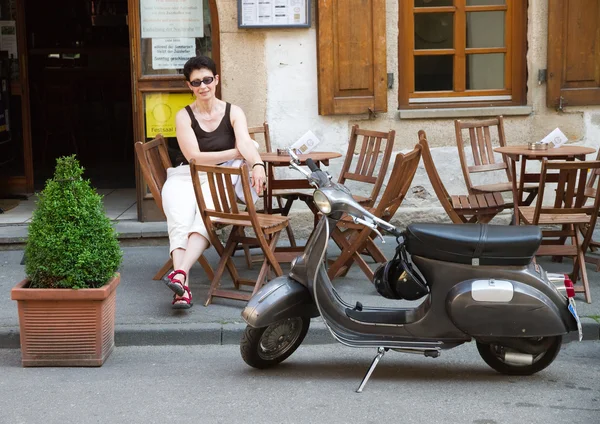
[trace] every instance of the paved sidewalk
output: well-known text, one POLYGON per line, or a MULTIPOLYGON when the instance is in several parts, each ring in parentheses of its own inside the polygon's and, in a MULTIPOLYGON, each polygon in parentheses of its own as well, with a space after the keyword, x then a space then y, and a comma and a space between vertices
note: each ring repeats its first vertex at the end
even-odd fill
MULTIPOLYGON (((123 238, 124 261, 120 270, 122 278, 117 293, 116 320, 116 342, 117 346, 139 345, 238 344, 245 325, 240 316, 244 303, 230 300, 218 299, 208 307, 203 306, 209 283, 198 264, 192 269, 190 283, 195 305, 188 311, 176 311, 171 308, 172 292, 160 281, 153 281, 152 277, 167 258, 168 250, 165 238, 157 238, 154 246, 139 246, 127 247, 123 238)), ((24 266, 20 264, 23 254, 22 250, 0 251, 0 338, 0 348, 19 348, 17 304, 10 300, 10 290, 16 283, 24 278, 24 266)), ((359 300, 365 305, 388 306, 410 304, 410 302, 394 301, 379 296, 358 267, 354 266, 347 277, 334 280, 336 288, 347 302, 354 303, 359 300)), ((585 339, 599 340, 600 298, 600 274, 588 266, 594 303, 587 305, 579 294, 577 304, 584 326, 585 339)), ((306 343, 336 343, 321 321, 317 318, 312 324, 306 343)), ((569 260, 562 264, 543 261, 542 265, 547 269, 555 272, 570 266, 569 260)), ((393 238, 387 238, 388 242, 381 246, 388 257, 392 257, 395 242, 393 238)), ((216 266, 218 258, 214 249, 210 249, 207 253, 210 263, 216 266)), ((239 252, 235 260, 239 262, 239 270, 245 270, 244 259, 239 252)), ((259 267, 257 263, 254 270, 243 271, 246 277, 257 274, 259 267)), ((330 254, 336 254, 337 248, 331 247, 330 254)))

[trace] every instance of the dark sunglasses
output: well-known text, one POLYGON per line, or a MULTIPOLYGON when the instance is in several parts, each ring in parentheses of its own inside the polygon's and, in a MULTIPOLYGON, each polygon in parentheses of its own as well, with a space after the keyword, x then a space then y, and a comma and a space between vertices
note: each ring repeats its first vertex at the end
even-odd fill
POLYGON ((203 82, 206 86, 207 85, 211 84, 214 80, 216 78, 212 77, 206 77, 201 80, 195 80, 190 82, 190 86, 191 85, 194 87, 200 87, 202 84, 203 82))

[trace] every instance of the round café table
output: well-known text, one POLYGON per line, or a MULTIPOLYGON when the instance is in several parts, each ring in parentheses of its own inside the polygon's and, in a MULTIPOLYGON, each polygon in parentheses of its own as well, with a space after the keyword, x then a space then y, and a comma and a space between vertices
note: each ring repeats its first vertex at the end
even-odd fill
MULTIPOLYGON (((289 190, 308 189, 315 188, 310 185, 305 177, 298 173, 299 178, 293 179, 280 179, 276 178, 275 171, 275 167, 288 167, 290 163, 290 156, 286 154, 282 155, 272 152, 267 153, 260 152, 261 159, 266 163, 267 185, 264 196, 265 213, 273 214, 273 199, 275 190, 289 190)), ((341 157, 343 154, 336 152, 324 152, 319 151, 298 155, 301 165, 305 165, 308 158, 312 159, 317 166, 323 165, 328 166, 329 160, 341 157)), ((279 262, 289 262, 299 254, 304 248, 303 246, 296 246, 294 247, 278 247, 275 251, 275 255, 279 262)))
MULTIPOLYGON (((272 199, 274 190, 291 189, 310 189, 311 187, 306 178, 296 179, 276 179, 274 171, 276 167, 287 167, 290 163, 290 159, 289 155, 280 155, 273 152, 267 153, 260 153, 261 158, 267 166, 267 185, 265 197, 265 208, 267 213, 271 213, 273 209, 272 199)), ((321 164, 328 166, 329 160, 341 157, 341 153, 335 152, 312 152, 305 154, 298 155, 301 165, 305 165, 307 159, 311 158, 318 167, 321 164)))
MULTIPOLYGON (((536 160, 541 161, 542 159, 555 160, 585 160, 587 154, 591 154, 597 151, 593 148, 581 146, 565 145, 556 148, 550 147, 546 150, 530 150, 527 145, 517 145, 513 146, 496 147, 493 151, 503 155, 508 160, 512 176, 512 189, 513 195, 515 224, 519 226, 519 213, 518 208, 522 203, 522 196, 525 182, 539 182, 540 178, 540 173, 526 173, 526 164, 527 160, 536 160), (516 176, 516 162, 521 161, 520 177, 518 182, 516 176)), ((545 182, 557 182, 556 178, 548 178, 545 182)))

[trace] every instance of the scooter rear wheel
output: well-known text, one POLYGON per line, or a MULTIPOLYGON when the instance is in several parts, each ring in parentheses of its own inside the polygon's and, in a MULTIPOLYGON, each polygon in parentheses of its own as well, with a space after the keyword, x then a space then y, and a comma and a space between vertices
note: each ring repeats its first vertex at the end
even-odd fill
POLYGON ((531 375, 540 371, 546 368, 553 362, 561 348, 562 338, 561 336, 546 338, 540 338, 539 344, 549 344, 548 348, 544 351, 533 355, 532 364, 518 364, 506 360, 506 354, 527 354, 521 351, 504 346, 498 343, 486 343, 476 342, 477 348, 482 359, 493 369, 503 374, 510 375, 531 375))
POLYGON ((304 317, 295 317, 282 320, 265 327, 256 328, 247 326, 241 340, 240 347, 241 356, 248 365, 260 369, 268 368, 276 365, 288 358, 300 345, 306 336, 310 323, 310 318, 304 317))

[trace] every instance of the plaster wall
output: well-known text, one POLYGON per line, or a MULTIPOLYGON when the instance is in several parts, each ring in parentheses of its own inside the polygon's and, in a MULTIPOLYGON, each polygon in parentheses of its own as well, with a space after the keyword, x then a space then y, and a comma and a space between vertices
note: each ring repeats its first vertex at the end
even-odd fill
MULTIPOLYGON (((317 53, 315 12, 317 0, 313 0, 312 27, 307 29, 259 29, 241 30, 237 28, 237 0, 217 0, 221 30, 222 84, 223 98, 242 107, 245 111, 250 126, 269 121, 273 148, 288 146, 309 130, 313 131, 321 141, 320 150, 335 151, 346 154, 351 125, 358 124, 363 128, 383 131, 396 130, 395 152, 408 151, 417 143, 417 130, 424 129, 427 133, 436 165, 448 192, 455 194, 466 193, 456 147, 453 119, 398 119, 398 0, 386 0, 387 70, 394 75, 394 84, 387 94, 388 111, 372 117, 366 115, 318 116, 317 53)), ((600 143, 600 107, 571 108, 567 106, 562 114, 546 107, 546 85, 537 81, 538 70, 546 68, 548 0, 529 1, 528 15, 527 92, 527 104, 533 107, 533 113, 527 116, 505 116, 506 137, 509 144, 521 144, 542 138, 556 127, 560 128, 574 144, 598 147, 600 143)), ((422 164, 416 174, 408 196, 394 219, 399 225, 415 220, 443 221, 447 219, 432 189, 422 164)), ((295 220, 304 217, 307 229, 313 218, 304 206, 295 205, 295 220)), ((342 163, 341 159, 330 162, 329 172, 337 179, 342 163)), ((489 175, 477 183, 492 182, 503 175, 489 175)), ((280 172, 290 174, 289 169, 280 172)))

